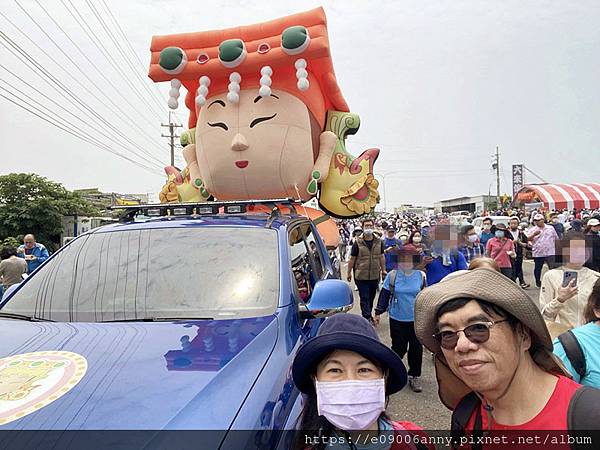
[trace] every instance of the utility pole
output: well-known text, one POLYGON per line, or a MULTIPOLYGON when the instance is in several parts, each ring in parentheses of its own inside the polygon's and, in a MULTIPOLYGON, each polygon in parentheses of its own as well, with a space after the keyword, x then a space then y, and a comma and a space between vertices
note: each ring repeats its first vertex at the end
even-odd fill
POLYGON ((495 158, 492 165, 492 168, 496 170, 496 183, 497 203, 499 209, 501 207, 500 192, 500 175, 499 154, 499 148, 500 147, 496 146, 496 151, 494 157, 495 158))
POLYGON ((169 135, 161 134, 161 137, 165 137, 170 138, 170 165, 173 166, 175 165, 174 159, 175 143, 175 138, 179 138, 180 136, 175 134, 175 128, 180 127, 183 125, 174 123, 171 118, 171 111, 169 111, 169 124, 165 124, 161 123, 161 127, 169 127, 169 135))

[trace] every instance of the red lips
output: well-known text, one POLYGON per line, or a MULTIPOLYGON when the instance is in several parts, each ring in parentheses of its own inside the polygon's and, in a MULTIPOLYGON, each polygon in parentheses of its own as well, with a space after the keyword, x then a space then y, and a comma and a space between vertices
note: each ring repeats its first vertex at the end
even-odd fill
POLYGON ((242 169, 247 167, 248 165, 248 161, 246 160, 238 160, 240 161, 236 161, 235 164, 237 167, 242 169))

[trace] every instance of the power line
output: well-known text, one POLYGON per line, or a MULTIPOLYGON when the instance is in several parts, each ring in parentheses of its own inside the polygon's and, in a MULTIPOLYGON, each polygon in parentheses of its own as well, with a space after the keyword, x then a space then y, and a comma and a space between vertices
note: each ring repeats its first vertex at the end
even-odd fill
MULTIPOLYGON (((19 89, 13 86, 5 80, 1 79, 0 80, 6 84, 13 90, 18 92, 36 104, 32 104, 16 96, 13 91, 0 86, 1 89, 17 98, 22 102, 30 106, 35 107, 39 110, 47 110, 46 114, 48 117, 52 117, 52 120, 61 124, 65 127, 84 136, 90 141, 94 141, 98 146, 102 146, 102 148, 109 149, 108 146, 88 133, 86 131, 62 118, 59 114, 40 102, 19 89), (52 115, 48 116, 48 111, 52 115)), ((116 153, 116 150, 108 150, 112 153, 116 153)), ((154 165, 154 169, 161 168, 154 165)), ((145 166, 149 168, 151 166, 145 166)), ((140 156, 136 154, 136 156, 140 156)))
MULTIPOLYGON (((100 129, 96 128, 93 124, 84 121, 78 116, 33 86, 0 63, 0 67, 2 68, 25 84, 30 88, 63 110, 76 119, 82 122, 104 137, 144 160, 147 159, 142 155, 141 155, 134 150, 127 147, 122 143, 118 141, 111 136, 100 129)), ((7 81, 0 79, 14 90, 25 96, 35 102, 36 100, 7 81)), ((162 162, 155 158, 155 162, 152 164, 162 169, 162 162)))
MULTIPOLYGON (((28 108, 20 104, 14 100, 0 93, 0 97, 4 98, 10 102, 32 114, 58 128, 90 144, 108 151, 113 154, 130 162, 156 175, 157 174, 155 170, 140 163, 122 154, 112 150, 110 148, 95 142, 93 140, 86 136, 78 134, 70 130, 58 123, 48 118, 41 115, 34 110, 28 108)), ((33 108, 33 106, 21 100, 24 103, 33 108)))
MULTIPOLYGON (((139 56, 133 48, 130 41, 112 12, 105 0, 100 0, 116 28, 121 35, 131 53, 137 61, 144 74, 146 70, 146 68, 144 64, 139 57, 139 56)), ((154 89, 154 98, 161 109, 164 108, 164 101, 156 84, 157 83, 151 83, 154 89)), ((146 87, 147 85, 145 82, 144 84, 146 87)))
MULTIPOLYGON (((129 59, 122 49, 121 45, 119 44, 118 40, 115 39, 113 34, 100 14, 93 4, 86 0, 88 6, 96 18, 123 58, 123 59, 127 65, 132 71, 137 78, 141 81, 141 86, 143 86, 150 97, 150 99, 155 100, 146 84, 146 82, 135 69, 131 63, 129 59)), ((158 116, 160 120, 164 105, 159 105, 158 109, 159 113, 158 116)))
MULTIPOLYGON (((129 87, 139 98, 143 98, 144 96, 131 81, 124 72, 111 55, 110 53, 103 43, 102 39, 99 38, 91 26, 75 5, 69 0, 68 1, 71 6, 71 9, 65 4, 64 0, 60 1, 93 44, 102 54, 115 71, 118 72, 129 87)), ((160 122, 162 116, 154 110, 152 111, 157 117, 160 122)), ((107 34, 112 38, 112 34, 108 33, 107 34)))
MULTIPOLYGON (((146 154, 155 159, 155 157, 124 134, 97 112, 83 101, 74 93, 70 89, 66 87, 55 77, 41 65, 16 43, 0 30, 0 37, 6 41, 6 43, 0 41, 0 43, 23 62, 29 66, 33 65, 37 70, 45 75, 50 81, 68 95, 64 98, 68 101, 84 114, 88 116, 92 115, 102 122, 110 129, 118 134, 125 140, 146 154), (12 49, 5 44, 7 43, 14 49, 12 49), (21 55, 15 54, 15 50, 21 55), (73 99, 78 103, 76 104, 73 99)), ((34 69, 34 72, 48 83, 48 81, 41 77, 34 69)))
MULTIPOLYGON (((115 92, 118 92, 119 90, 111 80, 105 75, 104 71, 99 68, 80 47, 54 18, 44 7, 38 0, 35 1, 41 9, 42 9, 55 25, 75 47, 79 52, 88 62, 105 81, 113 88, 115 92)), ((136 112, 141 115, 146 113, 147 111, 141 108, 137 108, 129 101, 123 96, 123 100, 136 112)))
MULTIPOLYGON (((19 0, 14 0, 19 7, 27 16, 37 27, 68 60, 71 60, 71 57, 56 42, 44 29, 29 13, 18 1, 19 0)), ((89 76, 86 72, 81 69, 77 64, 72 64, 94 87, 104 93, 89 76)), ((105 94, 105 95, 113 105, 119 109, 126 117, 128 115, 123 111, 120 108, 110 97, 105 94)), ((124 75, 124 79, 131 85, 131 82, 124 75)), ((152 122, 147 122, 150 123, 152 126, 152 122)))
MULTIPOLYGON (((18 31, 23 36, 50 60, 57 66, 72 80, 107 109, 115 115, 132 125, 132 129, 137 129, 141 135, 159 149, 157 142, 150 139, 147 132, 145 131, 134 121, 118 107, 106 93, 94 85, 116 108, 124 114, 120 115, 116 110, 112 108, 101 99, 61 64, 53 58, 5 15, 0 10, 0 15, 18 31)), ((0 37, 12 42, 11 45, 23 55, 25 59, 23 59, 17 55, 25 64, 36 64, 43 68, 38 70, 46 72, 48 77, 53 79, 54 84, 60 83, 57 78, 48 71, 38 62, 17 44, 5 34, 0 31, 0 37)), ((69 96, 76 97, 69 88, 63 88, 70 92, 69 96)), ((114 125, 110 124, 110 128, 116 128, 114 125)), ((148 122, 151 126, 155 126, 152 123, 148 122)), ((161 155, 164 150, 160 149, 161 155)))

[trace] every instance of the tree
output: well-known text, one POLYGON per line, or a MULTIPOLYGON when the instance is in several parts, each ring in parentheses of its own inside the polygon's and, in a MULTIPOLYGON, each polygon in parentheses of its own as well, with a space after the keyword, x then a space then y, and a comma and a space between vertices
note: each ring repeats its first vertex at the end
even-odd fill
POLYGON ((37 240, 50 248, 57 248, 60 244, 60 237, 62 230, 62 217, 66 215, 98 215, 99 211, 78 194, 67 190, 60 184, 49 180, 36 174, 12 173, 0 177, 0 240, 9 237, 17 237, 29 233, 35 234, 37 240))

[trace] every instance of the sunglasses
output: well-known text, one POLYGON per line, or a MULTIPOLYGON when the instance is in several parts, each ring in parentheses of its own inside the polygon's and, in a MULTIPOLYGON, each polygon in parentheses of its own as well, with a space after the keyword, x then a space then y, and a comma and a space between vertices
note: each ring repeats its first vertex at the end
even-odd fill
POLYGON ((442 331, 435 334, 433 336, 438 342, 443 349, 451 350, 455 348, 459 338, 458 333, 462 331, 467 339, 476 344, 482 344, 489 340, 490 334, 490 329, 495 325, 509 320, 507 319, 490 322, 482 322, 476 323, 456 331, 442 331))

